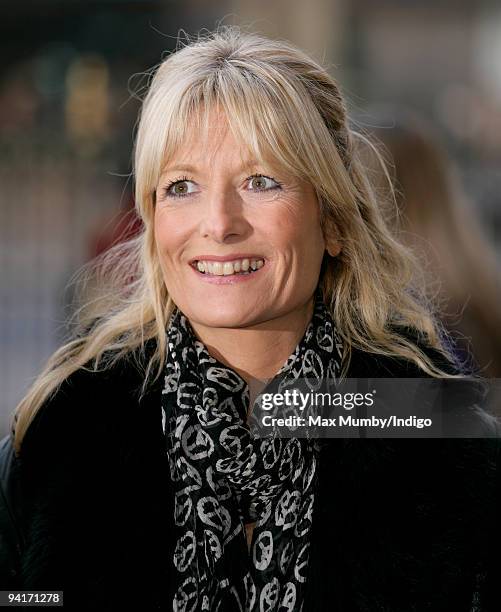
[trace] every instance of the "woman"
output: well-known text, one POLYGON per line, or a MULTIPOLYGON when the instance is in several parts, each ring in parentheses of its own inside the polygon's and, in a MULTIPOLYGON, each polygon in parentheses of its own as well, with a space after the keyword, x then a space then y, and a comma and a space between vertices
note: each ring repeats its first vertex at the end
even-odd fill
POLYGON ((64 589, 65 607, 101 610, 128 608, 146 610, 467 610, 475 596, 489 610, 500 604, 492 592, 493 569, 488 547, 495 509, 497 445, 481 441, 393 441, 371 440, 253 439, 246 423, 251 399, 265 383, 304 377, 313 369, 323 377, 436 377, 456 373, 431 315, 415 296, 410 258, 385 227, 357 151, 357 137, 348 126, 344 103, 336 83, 321 66, 293 46, 227 27, 183 46, 159 64, 144 100, 135 143, 136 206, 145 228, 139 237, 111 253, 100 271, 108 284, 102 300, 83 313, 80 332, 57 352, 18 409, 14 432, 24 488, 23 515, 27 535, 22 567, 23 589, 64 589))

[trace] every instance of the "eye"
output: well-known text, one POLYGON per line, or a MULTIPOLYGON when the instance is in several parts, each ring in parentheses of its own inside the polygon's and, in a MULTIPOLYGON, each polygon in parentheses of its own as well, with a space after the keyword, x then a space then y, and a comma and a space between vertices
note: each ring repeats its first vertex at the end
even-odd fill
POLYGON ((261 192, 262 191, 268 191, 277 189, 281 189, 281 184, 273 178, 260 174, 256 174, 246 179, 251 182, 249 183, 254 186, 251 191, 261 192))
POLYGON ((179 198, 186 197, 192 195, 195 191, 188 191, 188 184, 194 182, 186 176, 184 176, 170 182, 166 187, 162 189, 162 194, 164 197, 179 198))

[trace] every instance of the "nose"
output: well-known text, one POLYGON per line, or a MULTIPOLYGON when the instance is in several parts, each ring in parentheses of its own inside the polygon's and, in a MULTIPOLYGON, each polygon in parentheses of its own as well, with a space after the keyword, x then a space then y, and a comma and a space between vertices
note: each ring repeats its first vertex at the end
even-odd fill
POLYGON ((244 218, 240 199, 236 193, 229 187, 224 189, 219 188, 210 190, 207 195, 207 199, 204 205, 204 210, 200 226, 200 232, 202 236, 211 238, 217 242, 226 242, 234 238, 241 238, 245 236, 249 229, 249 224, 244 218))

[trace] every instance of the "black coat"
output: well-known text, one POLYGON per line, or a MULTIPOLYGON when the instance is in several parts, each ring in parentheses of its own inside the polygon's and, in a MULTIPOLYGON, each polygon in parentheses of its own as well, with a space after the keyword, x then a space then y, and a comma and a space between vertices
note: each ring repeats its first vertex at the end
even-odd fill
MULTIPOLYGON (((499 449, 498 439, 443 440, 405 439, 396 440, 338 439, 326 443, 319 465, 319 479, 314 509, 310 561, 304 612, 408 612, 501 611, 501 537, 499 449)), ((173 500, 161 421, 161 379, 139 400, 141 373, 124 360, 108 372, 93 373, 81 370, 73 374, 37 414, 24 439, 20 463, 22 501, 16 509, 22 520, 26 542, 22 555, 20 589, 64 590, 65 610, 173 610, 167 595, 173 567, 173 500)), ((415 366, 402 361, 354 351, 349 377, 401 377, 424 376, 415 366)))

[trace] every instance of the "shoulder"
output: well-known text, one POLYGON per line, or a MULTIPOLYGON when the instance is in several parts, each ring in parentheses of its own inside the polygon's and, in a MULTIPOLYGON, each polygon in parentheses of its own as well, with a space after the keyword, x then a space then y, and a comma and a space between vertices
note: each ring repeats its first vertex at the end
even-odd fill
MULTIPOLYGON (((458 361, 453 352, 445 346, 443 352, 426 344, 415 330, 405 328, 402 335, 418 347, 433 364, 446 374, 456 376, 454 379, 443 377, 438 380, 435 389, 439 389, 449 413, 454 412, 454 418, 459 420, 459 415, 467 424, 472 438, 483 438, 491 439, 486 446, 498 448, 501 444, 501 424, 497 417, 491 414, 486 398, 489 387, 489 381, 478 376, 458 361)), ((347 374, 347 378, 374 378, 431 379, 430 375, 412 361, 396 356, 390 356, 364 351, 354 348, 352 354, 347 374)))
MULTIPOLYGON (((57 585, 86 603, 86 609, 97 609, 118 585, 117 560, 127 559, 127 555, 136 550, 128 521, 138 520, 144 507, 153 508, 156 501, 154 483, 160 478, 159 469, 163 467, 160 444, 161 422, 160 400, 153 388, 146 394, 140 393, 145 376, 132 359, 123 359, 107 369, 96 371, 81 368, 68 376, 55 393, 42 404, 25 434, 19 459, 21 495, 18 508, 27 542, 22 553, 22 588, 41 588, 48 584, 57 585)), ((142 535, 143 525, 135 525, 135 532, 142 535)))
MULTIPOLYGON (((430 376, 414 362, 399 356, 389 356, 374 352, 365 351, 352 346, 348 377, 356 378, 368 377, 393 378, 426 378, 430 376)), ((451 352, 445 347, 443 352, 427 344, 416 330, 407 327, 398 331, 403 339, 409 341, 422 351, 429 360, 447 374, 460 374, 465 373, 451 352)))
POLYGON ((109 367, 93 370, 90 364, 78 369, 68 376, 38 409, 26 432, 22 442, 20 455, 26 462, 28 455, 42 451, 46 456, 52 444, 60 452, 101 440, 106 444, 105 440, 114 439, 130 424, 130 418, 137 418, 139 407, 147 404, 159 393, 158 382, 152 383, 143 393, 144 371, 138 365, 135 355, 131 354, 121 358, 109 367))

